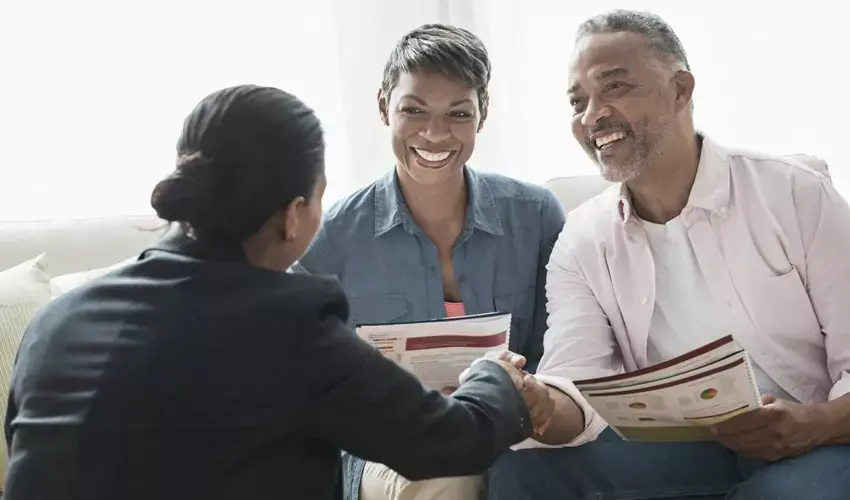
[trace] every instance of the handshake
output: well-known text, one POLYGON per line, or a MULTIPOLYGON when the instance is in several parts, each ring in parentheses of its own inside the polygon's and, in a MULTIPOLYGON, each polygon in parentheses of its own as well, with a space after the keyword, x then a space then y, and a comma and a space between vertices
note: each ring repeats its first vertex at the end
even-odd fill
MULTIPOLYGON (((518 391, 521 393, 530 414, 535 437, 541 436, 546 430, 549 425, 554 412, 555 402, 552 398, 548 386, 541 382, 533 375, 522 370, 526 362, 525 357, 508 351, 498 351, 489 353, 483 358, 494 362, 500 365, 510 377, 518 391)), ((468 369, 460 375, 459 380, 461 384, 466 380, 468 369)))

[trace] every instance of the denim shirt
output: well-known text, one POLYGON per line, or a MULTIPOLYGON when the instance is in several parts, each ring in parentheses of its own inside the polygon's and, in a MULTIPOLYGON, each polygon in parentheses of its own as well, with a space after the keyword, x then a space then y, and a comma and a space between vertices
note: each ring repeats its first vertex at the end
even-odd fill
MULTIPOLYGON (((500 311, 513 313, 509 348, 528 357, 528 371, 534 371, 542 355, 547 316, 545 289, 546 266, 553 246, 564 225, 564 211, 553 194, 544 188, 492 173, 482 173, 465 166, 468 200, 464 228, 453 249, 453 266, 466 314, 500 311)), ((316 239, 296 266, 297 271, 337 276, 351 302, 351 324, 428 320, 446 316, 441 269, 437 248, 413 220, 403 198, 394 169, 379 180, 333 205, 328 211, 316 239)), ((357 500, 364 462, 345 455, 346 498, 357 500)))

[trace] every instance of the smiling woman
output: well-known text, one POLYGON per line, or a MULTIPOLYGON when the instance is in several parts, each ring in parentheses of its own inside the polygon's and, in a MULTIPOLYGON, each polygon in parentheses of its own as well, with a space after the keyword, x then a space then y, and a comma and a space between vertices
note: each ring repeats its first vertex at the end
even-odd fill
MULTIPOLYGON (((388 128, 395 165, 383 178, 334 205, 328 212, 318 236, 299 264, 304 271, 338 276, 351 302, 351 316, 356 323, 384 323, 396 321, 419 321, 449 316, 499 311, 512 313, 511 350, 528 358, 527 370, 533 371, 542 353, 542 339, 546 326, 544 279, 549 255, 565 219, 561 208, 551 191, 497 174, 477 172, 468 166, 489 108, 488 87, 491 69, 487 51, 479 39, 467 30, 445 25, 424 25, 403 36, 391 53, 377 97, 380 118, 388 128)), ((345 456, 347 500, 386 500, 475 499, 482 487, 481 477, 458 477, 412 482, 384 466, 345 456)))

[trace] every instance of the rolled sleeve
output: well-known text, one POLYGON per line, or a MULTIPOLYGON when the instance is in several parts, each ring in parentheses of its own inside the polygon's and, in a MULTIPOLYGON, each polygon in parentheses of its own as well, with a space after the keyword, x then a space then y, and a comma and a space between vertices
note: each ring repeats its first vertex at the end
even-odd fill
POLYGON ((577 446, 594 440, 608 425, 587 402, 571 380, 611 375, 622 371, 622 361, 614 334, 607 317, 587 281, 577 258, 576 236, 570 229, 569 219, 553 250, 547 268, 546 289, 547 293, 548 329, 544 338, 544 352, 536 376, 541 381, 560 390, 572 398, 584 413, 585 429, 581 434, 568 443, 556 446, 546 445, 533 440, 527 440, 517 445, 516 449, 534 447, 566 447, 577 446))
POLYGON ((535 377, 542 382, 559 390, 574 400, 584 414, 585 430, 570 442, 562 445, 549 445, 541 443, 531 438, 524 440, 511 448, 515 450, 535 448, 551 448, 574 447, 594 441, 607 427, 607 422, 593 409, 575 386, 570 379, 550 374, 539 374, 535 377))

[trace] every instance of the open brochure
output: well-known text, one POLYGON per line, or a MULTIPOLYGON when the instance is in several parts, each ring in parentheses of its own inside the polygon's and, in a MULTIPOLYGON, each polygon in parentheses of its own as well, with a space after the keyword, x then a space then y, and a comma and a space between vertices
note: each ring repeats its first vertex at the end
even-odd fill
POLYGON ((357 335, 412 373, 427 387, 448 393, 457 388, 459 376, 474 360, 484 356, 489 351, 508 349, 511 318, 510 313, 490 313, 486 314, 456 317, 419 322, 371 325, 363 324, 356 327, 357 335))
POLYGON ((708 426, 762 406, 750 359, 746 352, 730 335, 670 360, 639 370, 612 376, 576 381, 575 385, 589 403, 619 436, 631 441, 700 441, 713 439, 708 426))

